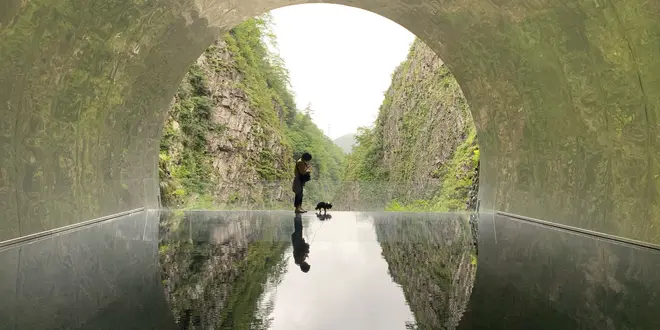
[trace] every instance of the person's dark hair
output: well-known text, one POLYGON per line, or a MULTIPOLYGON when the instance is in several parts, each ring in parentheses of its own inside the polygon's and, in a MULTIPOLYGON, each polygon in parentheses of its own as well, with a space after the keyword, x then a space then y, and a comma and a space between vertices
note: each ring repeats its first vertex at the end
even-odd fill
POLYGON ((308 161, 312 160, 312 155, 309 153, 305 152, 306 153, 303 153, 301 158, 303 159, 301 160, 308 161))
POLYGON ((311 266, 306 262, 304 262, 300 264, 300 269, 305 273, 306 273, 310 270, 311 266))

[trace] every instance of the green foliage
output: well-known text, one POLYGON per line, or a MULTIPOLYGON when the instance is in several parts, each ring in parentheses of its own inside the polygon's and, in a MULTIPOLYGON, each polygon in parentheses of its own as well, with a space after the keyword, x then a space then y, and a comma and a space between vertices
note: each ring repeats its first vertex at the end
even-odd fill
POLYGON ((346 181, 385 181, 389 180, 389 172, 380 164, 383 157, 383 137, 378 126, 372 129, 364 127, 359 128, 356 137, 356 143, 351 154, 346 157, 344 177, 346 181))
POLYGON ((337 188, 339 182, 342 178, 343 164, 345 156, 341 148, 336 145, 313 123, 308 115, 297 112, 287 127, 286 135, 291 142, 294 152, 292 160, 298 160, 304 152, 309 152, 313 157, 311 164, 313 168, 312 175, 313 180, 306 184, 305 192, 307 200, 324 201, 329 201, 334 192, 337 188))
POLYGON ((279 119, 291 118, 296 110, 294 98, 289 88, 289 82, 288 73, 281 58, 275 53, 269 50, 267 45, 264 41, 264 31, 269 30, 269 15, 248 20, 233 29, 224 38, 230 51, 234 57, 238 70, 245 75, 239 84, 246 92, 254 108, 259 109, 260 116, 274 126, 282 121, 279 119))
MULTIPOLYGON (((253 155, 246 154, 247 137, 229 139, 238 153, 242 153, 251 173, 257 172, 258 180, 278 182, 288 188, 293 175, 293 165, 303 152, 310 152, 313 156, 313 181, 306 186, 307 200, 321 199, 328 200, 337 184, 319 184, 318 182, 336 182, 341 180, 344 156, 340 149, 312 122, 308 111, 298 111, 290 87, 288 73, 281 58, 268 45, 275 46, 275 39, 270 29, 270 17, 265 15, 240 24, 223 37, 225 49, 219 41, 208 48, 199 63, 192 66, 178 90, 164 129, 160 157, 161 198, 164 205, 188 208, 223 208, 246 207, 250 204, 258 204, 263 207, 289 207, 290 201, 270 201, 271 196, 261 195, 258 184, 253 186, 255 192, 247 197, 232 194, 228 200, 214 201, 212 189, 216 175, 211 167, 213 155, 208 153, 209 137, 222 135, 224 128, 213 124, 212 113, 217 105, 213 93, 209 87, 209 74, 224 74, 228 77, 234 77, 228 70, 240 71, 239 79, 234 80, 234 86, 244 91, 254 113, 258 115, 257 124, 250 138, 260 140, 264 146, 279 142, 277 150, 266 148, 253 155), (226 51, 230 54, 232 60, 226 61, 226 51)), ((255 179, 251 177, 245 177, 247 182, 255 179)))
POLYGON ((465 209, 470 189, 474 189, 475 175, 479 160, 479 153, 476 137, 476 132, 467 103, 456 81, 447 68, 436 59, 431 59, 432 51, 418 40, 411 46, 408 58, 393 72, 391 85, 386 93, 373 128, 361 128, 358 132, 352 153, 346 159, 344 177, 347 181, 368 182, 389 182, 393 189, 385 196, 391 199, 385 209, 391 211, 457 211, 465 209))
POLYGON ((277 156, 271 150, 265 149, 260 152, 258 159, 258 162, 256 166, 256 170, 263 179, 270 180, 275 180, 287 178, 290 175, 282 169, 274 167, 273 165, 276 161, 277 156))
POLYGON ((264 291, 264 283, 269 275, 273 272, 282 259, 288 244, 280 241, 272 242, 257 241, 249 243, 246 259, 234 266, 238 267, 237 272, 242 275, 236 278, 231 296, 227 299, 228 303, 220 317, 221 323, 218 329, 243 329, 248 330, 265 328, 263 325, 264 320, 257 317, 258 301, 264 291))
POLYGON ((163 204, 168 205, 181 205, 194 196, 206 193, 207 182, 213 177, 211 162, 207 148, 209 136, 222 134, 224 127, 213 123, 211 116, 214 104, 211 98, 206 79, 199 65, 193 65, 189 71, 177 92, 174 105, 170 110, 161 141, 159 159, 159 170, 161 182, 161 193, 163 204))
POLYGON ((467 138, 456 150, 449 164, 438 169, 436 173, 442 180, 442 185, 438 196, 435 198, 436 202, 433 206, 433 210, 444 211, 457 211, 464 210, 467 202, 468 193, 476 179, 476 173, 474 169, 478 168, 479 158, 479 151, 476 139, 476 130, 471 129, 467 138))
POLYGON ((396 200, 392 200, 386 207, 386 211, 425 212, 448 212, 461 211, 465 210, 468 199, 469 190, 473 188, 477 173, 475 170, 479 164, 479 151, 476 139, 476 132, 473 128, 466 139, 456 150, 448 163, 438 168, 433 174, 441 180, 440 188, 435 196, 429 200, 415 200, 406 203, 402 203, 396 200))

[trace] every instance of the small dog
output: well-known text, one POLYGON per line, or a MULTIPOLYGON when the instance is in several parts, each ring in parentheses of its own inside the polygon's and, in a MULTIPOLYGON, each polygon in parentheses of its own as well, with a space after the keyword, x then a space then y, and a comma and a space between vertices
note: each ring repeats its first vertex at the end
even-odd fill
POLYGON ((322 210, 323 208, 324 214, 327 213, 327 209, 331 209, 333 204, 324 202, 319 202, 316 207, 315 210, 318 210, 320 215, 321 208, 322 210))

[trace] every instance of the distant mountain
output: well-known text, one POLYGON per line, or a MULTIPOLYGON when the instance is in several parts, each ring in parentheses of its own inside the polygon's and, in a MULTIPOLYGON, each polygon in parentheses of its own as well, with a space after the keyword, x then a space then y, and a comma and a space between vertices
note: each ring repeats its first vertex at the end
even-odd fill
POLYGON ((353 146, 356 142, 355 137, 356 133, 351 133, 342 136, 332 141, 336 144, 336 145, 340 147, 344 152, 348 154, 351 153, 353 146))

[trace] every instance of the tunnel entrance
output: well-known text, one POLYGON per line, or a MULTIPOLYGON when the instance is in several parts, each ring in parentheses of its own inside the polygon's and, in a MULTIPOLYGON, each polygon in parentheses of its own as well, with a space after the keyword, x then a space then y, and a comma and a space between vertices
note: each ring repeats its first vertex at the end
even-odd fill
MULTIPOLYGON (((313 174, 310 181, 305 183, 304 194, 308 209, 318 202, 333 202, 334 210, 373 210, 443 212, 474 209, 476 205, 479 153, 474 125, 467 103, 458 84, 445 65, 427 45, 411 36, 398 44, 400 57, 362 71, 358 69, 383 56, 369 49, 391 47, 380 35, 386 31, 357 32, 359 22, 351 23, 350 19, 369 22, 394 35, 401 34, 401 27, 368 12, 331 5, 305 5, 279 14, 289 20, 306 15, 306 29, 320 33, 320 38, 343 39, 328 46, 327 52, 335 52, 335 57, 319 62, 319 52, 304 52, 315 45, 306 35, 282 32, 273 21, 282 17, 267 14, 248 20, 217 39, 190 68, 179 87, 165 120, 159 155, 159 175, 162 206, 169 208, 219 209, 292 209, 293 195, 292 188, 294 163, 307 151, 313 158, 308 162, 313 174), (316 103, 299 108, 296 103, 296 91, 290 82, 301 71, 288 72, 288 64, 309 72, 321 66, 325 73, 307 77, 303 91, 315 87, 341 101, 316 103), (353 152, 342 151, 320 127, 319 123, 340 124, 352 131, 352 141, 347 145, 353 152), (313 20, 337 21, 347 14, 341 37, 328 36, 321 24, 310 25, 313 20), (292 63, 291 52, 281 57, 277 47, 280 32, 301 63, 292 63), (350 126, 347 116, 357 112, 371 112, 374 119, 350 126), (355 34, 382 40, 371 42, 369 48, 359 48, 355 34), (370 83, 383 85, 384 91, 363 86, 370 83), (301 39, 293 49, 289 41, 295 36, 301 39), (360 108, 366 99, 373 109, 360 108), (338 87, 346 84, 354 84, 352 89, 338 87), (363 80, 362 84, 346 81, 363 80)), ((290 28, 304 29, 286 22, 290 28)))
MULTIPOLYGON (((657 51, 660 32, 657 3, 645 1, 545 2, 360 0, 331 2, 364 9, 391 19, 415 34, 444 60, 465 93, 479 137, 480 256, 474 293, 479 295, 466 310, 476 329, 497 323, 503 328, 542 326, 553 328, 631 326, 643 328, 656 323, 657 275, 658 216, 658 99, 660 64, 657 51), (516 309, 497 302, 494 296, 516 303, 516 309)), ((125 319, 144 320, 138 310, 156 318, 166 305, 157 274, 154 211, 159 209, 159 149, 166 110, 191 64, 218 37, 248 18, 280 7, 304 2, 251 0, 234 3, 219 0, 82 2, 78 0, 52 1, 9 1, 0 5, 0 130, 0 274, 3 296, 15 298, 1 302, 0 318, 15 326, 75 323, 75 328, 125 319), (55 286, 72 295, 54 301, 55 286), (37 309, 35 301, 49 301, 48 308, 37 309)))

